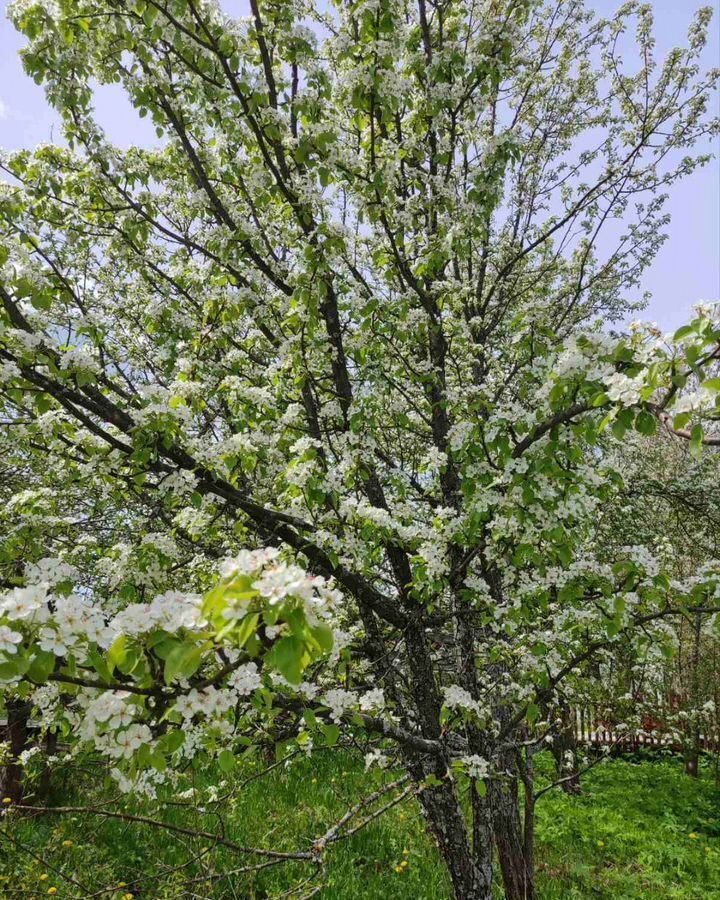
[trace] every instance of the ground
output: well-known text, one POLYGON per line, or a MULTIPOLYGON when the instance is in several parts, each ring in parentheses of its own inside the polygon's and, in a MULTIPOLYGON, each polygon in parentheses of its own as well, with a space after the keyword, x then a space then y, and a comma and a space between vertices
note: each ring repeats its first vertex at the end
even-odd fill
MULTIPOLYGON (((306 882, 294 900, 307 896, 314 885, 323 883, 320 900, 448 900, 448 885, 434 849, 427 840, 415 803, 408 800, 330 851, 323 875, 307 862, 277 865, 251 874, 238 873, 226 879, 208 876, 247 865, 249 860, 209 846, 210 842, 130 823, 77 815, 27 819, 12 811, 0 826, 0 898, 18 898, 39 896, 118 898, 229 898, 247 900, 275 897, 300 881, 306 882), (174 872, 169 869, 193 857, 200 859, 174 872)), ((677 757, 663 760, 610 760, 585 774, 581 797, 568 797, 554 790, 539 800, 537 831, 538 892, 540 900, 570 900, 574 898, 720 900, 720 797, 707 766, 697 781, 687 778, 677 757)), ((385 772, 366 774, 360 761, 328 751, 275 770, 268 778, 247 781, 262 765, 245 762, 230 776, 198 772, 198 783, 224 778, 236 789, 226 821, 226 835, 240 844, 306 850, 311 839, 325 831, 357 798, 393 776, 385 772)), ((56 785, 55 803, 90 805, 97 776, 90 770, 80 785, 56 785)), ((219 824, 207 803, 205 814, 169 806, 162 812, 166 820, 215 832, 219 824)), ((158 810, 134 804, 132 812, 156 815, 158 810)), ((540 759, 539 771, 549 773, 549 759, 540 759)))

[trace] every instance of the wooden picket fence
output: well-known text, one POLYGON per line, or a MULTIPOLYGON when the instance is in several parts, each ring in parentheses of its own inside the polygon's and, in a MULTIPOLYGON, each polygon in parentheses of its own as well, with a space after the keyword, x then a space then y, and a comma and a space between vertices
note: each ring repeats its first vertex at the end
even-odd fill
MULTIPOLYGON (((667 750, 678 753, 684 750, 691 739, 684 743, 666 729, 660 720, 645 720, 640 729, 618 728, 596 711, 590 708, 582 708, 571 711, 574 715, 576 739, 578 743, 591 747, 611 747, 620 752, 633 752, 641 749, 660 750, 667 750)), ((706 727, 699 736, 699 750, 706 752, 720 752, 720 733, 714 732, 711 724, 707 723, 706 727)))

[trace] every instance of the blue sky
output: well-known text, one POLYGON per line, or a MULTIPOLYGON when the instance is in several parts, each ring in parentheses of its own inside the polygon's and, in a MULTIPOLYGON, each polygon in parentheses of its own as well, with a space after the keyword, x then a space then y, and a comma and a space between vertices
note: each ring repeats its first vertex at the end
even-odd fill
MULTIPOLYGON (((686 320, 693 302, 720 299, 720 162, 715 160, 673 188, 667 208, 672 217, 668 239, 644 278, 643 287, 652 293, 652 301, 642 317, 656 322, 665 330, 674 329, 686 320)), ((7 149, 32 146, 59 137, 57 118, 45 100, 43 90, 24 74, 17 53, 23 42, 5 18, 6 1, 0 0, 3 13, 0 17, 0 147, 7 149)), ((153 126, 147 119, 142 120, 127 102, 120 87, 114 86, 99 90, 96 101, 99 120, 104 124, 111 139, 121 145, 156 141, 153 126)), ((658 55, 684 41, 687 27, 701 0, 653 0, 658 55)), ((720 66, 720 0, 711 0, 715 10, 711 41, 705 52, 706 67, 720 66)), ((620 0, 585 0, 601 15, 611 15, 620 4, 620 0)), ((229 12, 240 12, 241 0, 224 0, 229 12)), ((720 114, 720 96, 716 93, 714 100, 716 114, 720 114)), ((720 141, 711 150, 720 154, 720 141)))

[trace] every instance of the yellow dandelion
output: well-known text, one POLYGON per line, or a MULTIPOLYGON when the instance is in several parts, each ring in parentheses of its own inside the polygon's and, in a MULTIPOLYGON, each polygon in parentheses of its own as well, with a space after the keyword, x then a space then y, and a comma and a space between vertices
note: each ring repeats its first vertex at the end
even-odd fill
POLYGON ((65 840, 61 843, 63 847, 68 848, 72 846, 74 841, 70 840, 65 840))
POLYGON ((123 900, 133 900, 133 894, 128 892, 124 895, 123 900))
POLYGON ((712 852, 710 847, 705 847, 704 849, 705 853, 710 853, 712 852))
POLYGON ((122 888, 126 887, 126 882, 122 881, 121 880, 118 884, 118 888, 122 888))
POLYGON ((5 797, 2 799, 2 803, 7 805, 12 803, 12 799, 9 797, 5 797))
POLYGON ((57 887, 53 887, 55 886, 51 887, 47 890, 48 895, 53 895, 57 893, 57 887))
POLYGON ((403 860, 400 864, 401 868, 406 868, 409 864, 407 860, 403 860))
POLYGON ((408 856, 410 853, 411 852, 407 849, 403 849, 402 853, 404 856, 408 856))
POLYGON ((400 812, 398 817, 400 821, 404 821, 406 817, 405 813, 401 812, 400 812))
POLYGON ((698 835, 694 832, 693 832, 689 834, 689 838, 695 840, 693 839, 697 839, 698 835))
POLYGON ((395 872, 399 874, 402 874, 404 870, 403 867, 398 865, 398 866, 395 867, 395 872))
POLYGON ((312 784, 316 784, 317 782, 317 778, 312 778, 311 781, 312 784))
POLYGON ((45 882, 43 881, 47 881, 49 876, 48 875, 47 873, 44 873, 39 876, 39 880, 45 882))
POLYGON ((605 846, 605 842, 601 840, 600 839, 597 843, 598 847, 602 847, 601 848, 605 846))

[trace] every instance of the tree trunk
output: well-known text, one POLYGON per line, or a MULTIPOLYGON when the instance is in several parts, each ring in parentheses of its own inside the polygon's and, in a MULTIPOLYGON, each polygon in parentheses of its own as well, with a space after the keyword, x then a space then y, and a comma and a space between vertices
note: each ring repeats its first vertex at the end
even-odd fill
POLYGON ((45 801, 50 795, 52 783, 52 767, 48 759, 56 753, 57 747, 57 733, 54 731, 48 731, 45 737, 43 750, 45 757, 45 761, 42 773, 41 773, 36 793, 37 799, 45 801))
MULTIPOLYGON (((454 900, 492 900, 492 871, 477 863, 456 786, 449 773, 449 760, 440 755, 431 762, 421 760, 413 753, 407 753, 406 760, 408 771, 417 785, 428 784, 419 791, 418 798, 430 831, 436 842, 451 879, 454 900)), ((412 695, 423 737, 437 741, 441 735, 440 717, 441 699, 436 682, 426 633, 420 624, 410 624, 405 631, 405 643, 412 695)))
MULTIPOLYGON (((458 796, 454 785, 445 779, 442 784, 429 787, 420 792, 419 799, 426 820, 451 878, 454 900, 492 900, 492 873, 491 856, 486 845, 480 848, 480 863, 471 847, 467 828, 458 796), (489 860, 491 865, 483 864, 482 859, 489 860)), ((487 839, 491 832, 487 828, 487 839)))
POLYGON ((6 764, 0 768, 0 798, 8 797, 14 802, 20 802, 23 794, 23 767, 18 761, 20 753, 26 748, 28 740, 28 722, 30 707, 28 703, 16 700, 12 700, 7 703, 7 722, 0 731, 0 741, 9 743, 9 758, 6 764))
MULTIPOLYGON (((529 897, 534 897, 534 849, 535 827, 535 809, 536 799, 534 787, 534 755, 537 751, 537 746, 527 741, 524 751, 519 747, 516 756, 518 771, 522 780, 524 800, 523 821, 523 852, 526 870, 529 897)), ((526 731, 525 738, 529 736, 526 731)))
POLYGON ((701 629, 702 621, 700 613, 696 613, 693 631, 693 644, 691 678, 691 686, 692 722, 691 726, 690 745, 686 753, 685 766, 686 773, 692 777, 698 777, 700 750, 700 727, 698 719, 699 691, 699 666, 701 629))
POLYGON ((471 787, 473 837, 472 842, 475 865, 479 868, 488 884, 492 884, 493 878, 493 866, 494 844, 491 809, 487 795, 480 792, 474 780, 471 787))
POLYGON ((494 836, 502 874, 505 897, 509 900, 534 900, 534 877, 532 857, 526 859, 526 843, 520 816, 518 782, 516 771, 508 766, 492 780, 488 791, 492 808, 494 836))

